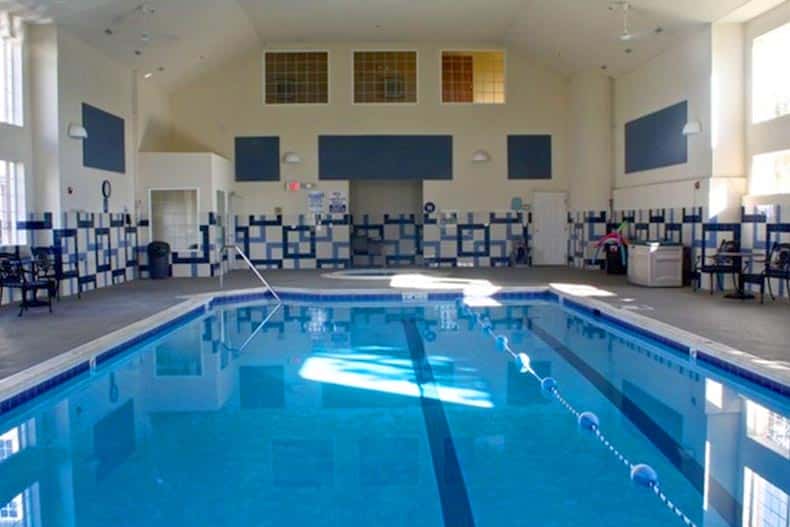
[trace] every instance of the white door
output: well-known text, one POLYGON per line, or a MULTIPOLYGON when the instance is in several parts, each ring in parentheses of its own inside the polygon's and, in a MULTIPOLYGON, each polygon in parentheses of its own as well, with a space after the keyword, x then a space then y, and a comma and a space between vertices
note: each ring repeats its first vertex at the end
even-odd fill
POLYGON ((537 192, 533 194, 532 212, 533 230, 532 251, 533 265, 567 265, 567 250, 568 236, 566 193, 549 193, 537 192))

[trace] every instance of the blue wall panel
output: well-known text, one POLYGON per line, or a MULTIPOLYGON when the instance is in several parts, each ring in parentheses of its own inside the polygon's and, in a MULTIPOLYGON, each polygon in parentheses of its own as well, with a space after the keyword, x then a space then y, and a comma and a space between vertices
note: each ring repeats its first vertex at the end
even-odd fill
POLYGON ((125 173, 125 123, 123 119, 86 103, 82 103, 82 123, 88 134, 87 139, 83 140, 83 166, 120 173, 125 173))
POLYGON ((552 139, 550 135, 509 135, 508 140, 508 179, 552 179, 552 139))
POLYGON ((319 136, 319 179, 331 180, 452 180, 453 137, 444 135, 344 135, 342 136, 319 136))
POLYGON ((279 137, 237 137, 235 141, 235 163, 236 181, 280 181, 280 144, 279 137))
POLYGON ((682 133, 688 117, 687 100, 625 124, 625 158, 626 173, 631 173, 687 163, 687 138, 682 133))

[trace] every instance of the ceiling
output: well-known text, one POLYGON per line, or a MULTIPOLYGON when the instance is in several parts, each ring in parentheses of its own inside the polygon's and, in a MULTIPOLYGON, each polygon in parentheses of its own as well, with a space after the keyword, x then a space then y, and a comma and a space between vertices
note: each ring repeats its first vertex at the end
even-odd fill
POLYGON ((631 0, 631 32, 644 34, 644 38, 624 43, 618 38, 623 29, 622 12, 609 10, 610 0, 148 0, 0 0, 0 6, 12 4, 42 19, 52 19, 83 40, 143 72, 152 72, 160 83, 170 87, 186 81, 208 67, 240 52, 281 42, 293 43, 366 41, 371 42, 430 41, 490 43, 520 48, 555 70, 564 74, 605 66, 612 76, 625 72, 656 55, 702 24, 717 20, 748 4, 751 0, 631 0))

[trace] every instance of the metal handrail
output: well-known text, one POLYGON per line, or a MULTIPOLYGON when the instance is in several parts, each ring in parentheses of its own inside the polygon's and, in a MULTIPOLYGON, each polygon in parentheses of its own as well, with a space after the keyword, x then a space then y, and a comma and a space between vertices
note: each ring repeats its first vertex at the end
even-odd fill
MULTIPOLYGON (((220 266, 223 262, 223 255, 230 249, 234 249, 245 262, 249 268, 264 285, 268 290, 276 301, 280 304, 283 303, 275 291, 262 275, 251 261, 238 245, 229 244, 222 247, 220 254, 220 266)), ((224 288, 224 273, 220 271, 220 288, 224 288)))

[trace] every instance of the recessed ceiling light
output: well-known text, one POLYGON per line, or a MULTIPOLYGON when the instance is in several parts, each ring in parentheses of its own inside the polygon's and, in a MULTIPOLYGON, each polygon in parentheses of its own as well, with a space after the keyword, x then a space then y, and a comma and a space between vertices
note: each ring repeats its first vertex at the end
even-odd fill
POLYGON ((154 73, 149 72, 144 74, 144 79, 147 79, 145 80, 152 78, 153 74, 154 73))
POLYGON ((607 70, 608 68, 608 66, 606 65, 602 65, 601 68, 603 70, 607 70))
POLYGON ((104 31, 105 34, 109 36, 109 35, 113 35, 113 30, 109 28, 106 28, 104 31))
POLYGON ((157 68, 157 71, 162 72, 166 71, 164 70, 166 69, 162 66, 161 66, 157 68))
POLYGON ((659 34, 664 32, 664 28, 660 26, 659 26, 655 28, 655 33, 659 34))
POLYGON ((626 54, 628 54, 632 53, 633 50, 630 48, 626 48, 625 51, 626 54))
POLYGON ((138 56, 142 55, 142 51, 138 49, 136 50, 134 50, 134 54, 138 56))

